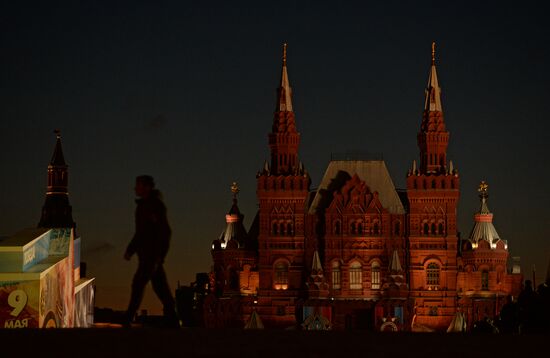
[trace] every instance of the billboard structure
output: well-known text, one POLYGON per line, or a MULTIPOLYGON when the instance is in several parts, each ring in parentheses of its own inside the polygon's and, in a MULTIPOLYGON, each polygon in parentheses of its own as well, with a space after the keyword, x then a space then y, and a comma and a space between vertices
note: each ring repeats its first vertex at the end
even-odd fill
POLYGON ((0 328, 47 328, 88 327, 93 324, 93 278, 80 278, 80 238, 74 239, 74 229, 26 229, 0 242, 0 328))

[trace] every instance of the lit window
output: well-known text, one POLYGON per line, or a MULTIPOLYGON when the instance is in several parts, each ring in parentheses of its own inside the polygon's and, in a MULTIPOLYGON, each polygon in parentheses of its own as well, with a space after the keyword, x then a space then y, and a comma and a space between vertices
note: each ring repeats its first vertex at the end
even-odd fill
POLYGON ((427 273, 426 271, 427 277, 427 285, 430 286, 437 286, 439 285, 440 275, 440 266, 435 263, 430 263, 427 267, 427 273))
POLYGON ((332 280, 332 288, 335 289, 340 289, 341 287, 341 273, 340 266, 339 262, 336 261, 332 263, 332 276, 331 274, 332 280))
POLYGON ((350 266, 349 275, 350 273, 350 289, 362 289, 362 268, 360 263, 358 262, 353 262, 350 266))
POLYGON ((275 265, 275 267, 274 288, 277 290, 286 290, 288 287, 288 265, 284 262, 280 262, 275 265))
POLYGON ((376 290, 380 289, 380 267, 378 262, 373 262, 371 266, 371 289, 376 289, 376 290))

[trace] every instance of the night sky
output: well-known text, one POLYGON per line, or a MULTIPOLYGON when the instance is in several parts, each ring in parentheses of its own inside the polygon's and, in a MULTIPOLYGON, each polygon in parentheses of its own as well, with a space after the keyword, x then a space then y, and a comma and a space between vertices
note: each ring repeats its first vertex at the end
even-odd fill
MULTIPOLYGON (((461 175, 461 197, 459 207, 459 230, 467 237, 479 204, 476 188, 480 180, 489 181, 490 205, 497 231, 508 243, 512 256, 521 256, 524 273, 530 276, 532 264, 536 264, 539 281, 544 277, 550 256, 549 132, 550 128, 550 30, 546 10, 520 1, 509 7, 500 2, 454 2, 386 1, 349 3, 309 1, 237 1, 121 2, 28 2, 2 1, 0 8, 0 234, 9 235, 25 227, 37 226, 45 194, 46 170, 55 143, 54 128, 61 129, 65 156, 70 168, 70 199, 83 243, 83 261, 87 261, 89 275, 97 277, 97 305, 124 308, 129 297, 129 285, 137 263, 122 260, 123 251, 133 232, 134 177, 146 173, 154 176, 164 195, 173 231, 172 246, 167 259, 167 271, 172 287, 193 281, 195 273, 210 270, 210 246, 224 228, 224 216, 231 204, 230 182, 240 182, 239 204, 248 227, 256 211, 255 175, 268 157, 267 135, 270 131, 281 64, 281 43, 288 42, 288 67, 298 130, 303 134, 299 156, 312 176, 312 188, 319 183, 332 153, 348 151, 382 153, 397 188, 404 188, 406 172, 418 155, 416 136, 419 129, 430 60, 431 41, 437 41, 437 60, 445 120, 451 135, 448 155, 461 175)), ((149 287, 144 306, 157 313, 160 307, 149 287)))

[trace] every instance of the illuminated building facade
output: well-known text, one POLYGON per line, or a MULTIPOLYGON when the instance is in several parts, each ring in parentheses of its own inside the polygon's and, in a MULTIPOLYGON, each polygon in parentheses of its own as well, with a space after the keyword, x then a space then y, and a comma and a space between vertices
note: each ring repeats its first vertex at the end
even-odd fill
MULTIPOLYGON (((396 189, 383 160, 379 158, 332 158, 317 189, 310 190, 311 180, 298 156, 300 138, 292 105, 292 94, 288 75, 285 43, 283 50, 283 64, 272 129, 268 137, 271 158, 257 175, 258 214, 246 236, 249 248, 236 255, 237 243, 230 248, 227 239, 216 240, 212 248, 218 297, 239 297, 241 319, 246 320, 253 313, 259 315, 266 327, 284 327, 299 325, 305 329, 367 328, 379 330, 446 330, 457 314, 464 314, 468 323, 487 317, 494 317, 508 296, 519 294, 522 278, 520 273, 507 272, 508 253, 506 242, 499 239, 491 222, 492 216, 486 208, 485 197, 470 239, 462 243, 457 232, 457 208, 460 191, 460 176, 447 156, 449 136, 444 119, 433 44, 430 70, 421 124, 417 139, 420 152, 419 165, 415 159, 407 174, 405 191, 396 189), (249 284, 235 283, 233 279, 251 277, 250 270, 258 274, 255 288, 249 284), (230 265, 237 272, 228 274, 227 263, 236 257, 237 261, 230 265)), ((228 216, 243 217, 233 207, 228 216)))

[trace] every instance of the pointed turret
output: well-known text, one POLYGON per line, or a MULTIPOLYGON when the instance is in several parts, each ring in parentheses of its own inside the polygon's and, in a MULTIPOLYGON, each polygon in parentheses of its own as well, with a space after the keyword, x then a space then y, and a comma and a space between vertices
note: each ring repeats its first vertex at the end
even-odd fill
POLYGON ((320 257, 318 252, 316 249, 313 254, 311 273, 309 278, 306 283, 310 292, 310 297, 324 297, 328 295, 328 285, 325 278, 323 274, 323 270, 320 257))
POLYGON ((54 132, 56 135, 56 139, 57 137, 56 143, 50 164, 52 166, 64 167, 68 166, 66 165, 62 149, 61 139, 61 135, 59 130, 55 130, 54 132))
POLYGON ((480 199, 481 203, 479 211, 474 215, 475 223, 469 238, 473 249, 477 248, 480 241, 487 241, 491 249, 496 248, 497 241, 501 240, 492 222, 493 216, 488 207, 487 203, 488 193, 488 184, 484 181, 482 181, 478 189, 480 199))
POLYGON ((68 167, 65 161, 62 149, 60 130, 55 130, 56 142, 53 154, 48 168, 46 197, 42 212, 41 218, 38 226, 46 228, 71 228, 76 226, 72 218, 72 209, 69 203, 68 194, 68 167))
POLYGON ((283 56, 281 78, 279 86, 277 89, 277 100, 272 128, 272 132, 269 135, 269 143, 271 151, 271 173, 275 175, 284 175, 293 174, 298 164, 298 148, 300 140, 300 135, 297 131, 296 126, 292 103, 292 92, 288 76, 287 65, 287 43, 283 44, 283 56))
POLYGON ((393 253, 390 264, 389 269, 391 273, 396 273, 404 271, 403 270, 400 261, 399 256, 397 250, 394 250, 393 253))
POLYGON ((247 322, 245 325, 244 329, 264 329, 264 326, 262 321, 259 315, 256 311, 255 309, 254 309, 247 322))
POLYGON ((417 138, 421 156, 420 172, 423 174, 444 172, 447 166, 446 152, 448 144, 449 134, 446 130, 443 114, 441 98, 441 89, 439 85, 435 61, 435 43, 432 43, 432 58, 429 76, 427 86, 425 92, 425 100, 422 119, 421 128, 417 138))
POLYGON ((220 236, 219 241, 222 249, 231 248, 241 248, 245 246, 247 238, 247 233, 243 223, 244 215, 240 213, 237 203, 237 196, 240 190, 236 182, 233 182, 231 186, 231 190, 233 194, 233 203, 226 217, 226 227, 220 236))
POLYGON ((314 253, 312 265, 312 271, 311 269, 312 275, 322 275, 323 271, 319 254, 317 250, 315 250, 314 253))

